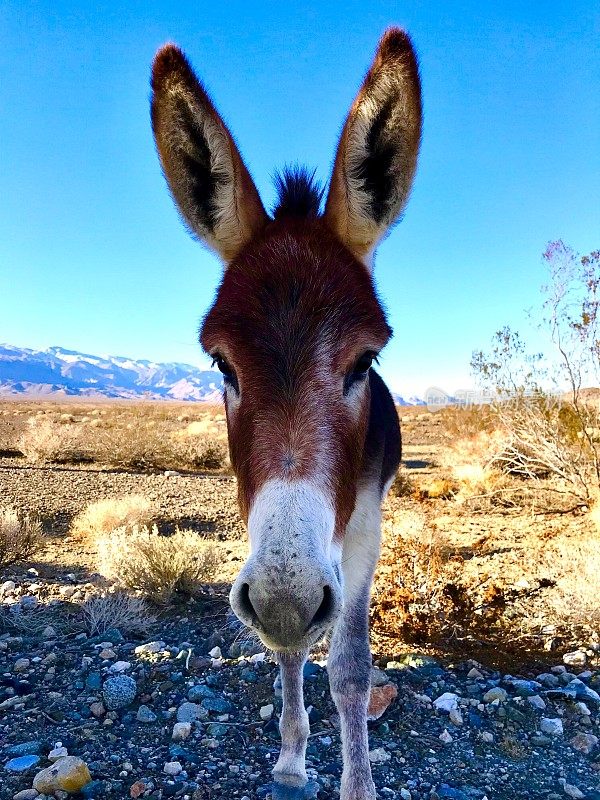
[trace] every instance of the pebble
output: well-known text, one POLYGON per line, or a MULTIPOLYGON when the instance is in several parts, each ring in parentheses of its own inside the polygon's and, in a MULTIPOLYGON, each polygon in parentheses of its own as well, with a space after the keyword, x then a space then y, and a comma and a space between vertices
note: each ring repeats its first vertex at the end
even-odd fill
POLYGON ((5 580, 0 586, 0 595, 4 595, 12 593, 16 588, 16 583, 11 580, 5 580))
POLYGON ((5 765, 5 769, 10 772, 18 773, 26 771, 40 762, 40 757, 37 755, 29 754, 10 759, 5 765))
POLYGON ((391 759, 391 755, 382 747, 369 751, 369 761, 376 764, 379 763, 385 763, 391 759))
POLYGON ((540 729, 542 733, 552 736, 563 736, 563 724, 561 718, 546 718, 542 717, 540 723, 540 729))
POLYGON ((178 722, 174 724, 172 734, 172 741, 182 741, 186 739, 190 736, 192 730, 192 726, 191 722, 178 722))
POLYGON ((386 672, 375 666, 371 670, 371 686, 375 687, 379 687, 383 686, 389 682, 389 679, 386 672))
POLYGON ((117 674, 122 673, 131 669, 131 663, 123 660, 119 660, 112 665, 109 670, 113 674, 117 674))
POLYGON ((274 708, 273 704, 263 705, 259 710, 259 715, 262 721, 266 721, 270 720, 273 714, 274 708))
POLYGON ((483 696, 483 701, 486 703, 491 703, 497 701, 503 703, 507 701, 508 697, 507 691, 500 687, 494 687, 487 691, 483 696))
POLYGON ((132 677, 124 675, 117 675, 107 679, 104 684, 102 690, 105 706, 111 710, 117 710, 129 706, 133 701, 137 693, 137 686, 135 681, 132 677))
POLYGON ((569 797, 574 799, 572 800, 583 800, 585 797, 584 793, 577 787, 569 783, 565 783, 564 788, 564 793, 569 797))
POLYGON ((136 647, 133 652, 137 655, 141 655, 154 654, 164 651, 166 647, 165 641, 156 640, 158 641, 152 641, 136 647))
POLYGON ((393 683, 389 682, 382 686, 375 686, 371 687, 368 709, 368 720, 373 721, 379 719, 387 710, 391 704, 396 698, 398 694, 397 686, 393 683))
POLYGON ((581 650, 571 652, 567 653, 563 656, 563 663, 568 666, 575 667, 584 667, 587 662, 587 657, 585 652, 581 650))
POLYGON ((61 758, 68 756, 68 751, 66 747, 59 746, 56 747, 48 753, 48 760, 52 763, 56 762, 61 758))
POLYGON ((546 704, 544 700, 538 695, 532 695, 527 698, 527 702, 533 707, 539 710, 543 710, 546 708, 546 704))
POLYGON ((184 702, 177 708, 177 722, 186 722, 190 723, 199 720, 208 719, 208 711, 198 704, 189 702, 184 702))
POLYGON ((165 762, 163 769, 163 772, 168 775, 175 776, 179 775, 183 769, 182 764, 178 761, 165 762))
POLYGON ((459 697, 453 693, 445 692, 433 702, 433 706, 438 710, 444 711, 448 713, 452 710, 458 708, 458 703, 459 697))
POLYGON ((157 716, 149 707, 145 705, 141 705, 138 710, 136 716, 137 721, 143 723, 153 723, 157 721, 157 716))
POLYGON ((442 733, 439 735, 439 739, 445 744, 449 744, 449 743, 453 742, 453 738, 446 728, 444 729, 442 733))
POLYGON ((599 743, 599 738, 593 734, 579 733, 571 739, 571 744, 573 748, 585 754, 590 754, 599 743))
POLYGON ((21 790, 13 795, 13 800, 34 800, 40 796, 37 790, 33 788, 21 790))
POLYGON ((15 661, 13 668, 13 672, 18 673, 23 672, 28 670, 31 664, 30 660, 27 658, 20 658, 15 661))
POLYGON ((60 790, 70 793, 76 793, 92 780, 87 764, 80 758, 73 756, 67 756, 60 759, 54 764, 42 770, 34 777, 33 786, 39 793, 54 794, 60 790))

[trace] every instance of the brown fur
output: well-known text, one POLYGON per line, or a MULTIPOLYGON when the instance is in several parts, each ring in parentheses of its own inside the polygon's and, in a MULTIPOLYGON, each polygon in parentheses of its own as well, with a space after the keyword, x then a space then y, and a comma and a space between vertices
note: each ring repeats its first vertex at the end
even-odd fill
POLYGON ((303 478, 313 475, 331 489, 337 511, 336 530, 340 536, 354 507, 356 484, 365 442, 368 393, 363 395, 360 409, 351 398, 343 399, 344 377, 364 350, 382 348, 391 333, 369 277, 361 264, 341 245, 320 220, 287 220, 270 224, 261 239, 244 250, 226 272, 216 300, 203 325, 200 339, 206 351, 223 353, 236 372, 242 395, 235 410, 227 403, 232 463, 238 477, 240 507, 245 518, 257 489, 270 477, 303 478))

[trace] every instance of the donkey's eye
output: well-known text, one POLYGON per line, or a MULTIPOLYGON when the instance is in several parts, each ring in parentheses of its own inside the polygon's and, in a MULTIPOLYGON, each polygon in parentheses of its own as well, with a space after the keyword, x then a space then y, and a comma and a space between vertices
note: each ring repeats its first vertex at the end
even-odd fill
POLYGON ((346 376, 344 382, 344 393, 346 394, 354 384, 365 379, 369 370, 374 362, 378 364, 377 353, 373 351, 367 351, 359 357, 350 371, 346 376))
POLYGON ((216 366, 223 376, 224 383, 231 385, 238 391, 238 384, 235 372, 226 360, 226 359, 219 354, 214 354, 213 356, 212 367, 216 366))

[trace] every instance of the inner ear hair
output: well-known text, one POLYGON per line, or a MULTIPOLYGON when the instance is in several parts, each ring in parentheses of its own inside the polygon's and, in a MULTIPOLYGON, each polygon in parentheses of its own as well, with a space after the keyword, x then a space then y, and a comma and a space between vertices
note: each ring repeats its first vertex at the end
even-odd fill
POLYGON ((409 36, 402 30, 394 28, 387 31, 380 43, 373 63, 353 104, 341 134, 325 210, 325 219, 337 235, 359 257, 367 264, 376 245, 399 217, 408 198, 416 168, 422 125, 421 92, 417 58, 409 36))
POLYGON ((151 114, 153 130, 162 167, 174 200, 185 222, 192 232, 220 254, 226 262, 232 260, 248 241, 266 225, 267 216, 255 186, 230 133, 183 53, 174 45, 168 44, 158 52, 153 65, 151 114))

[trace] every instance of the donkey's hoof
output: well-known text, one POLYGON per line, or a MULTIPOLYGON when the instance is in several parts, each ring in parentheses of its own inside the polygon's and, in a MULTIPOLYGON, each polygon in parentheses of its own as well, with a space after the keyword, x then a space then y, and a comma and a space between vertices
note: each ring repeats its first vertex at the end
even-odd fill
POLYGON ((296 787, 283 784, 276 781, 272 785, 272 790, 271 794, 272 800, 316 800, 320 787, 318 783, 310 781, 302 787, 296 787))

